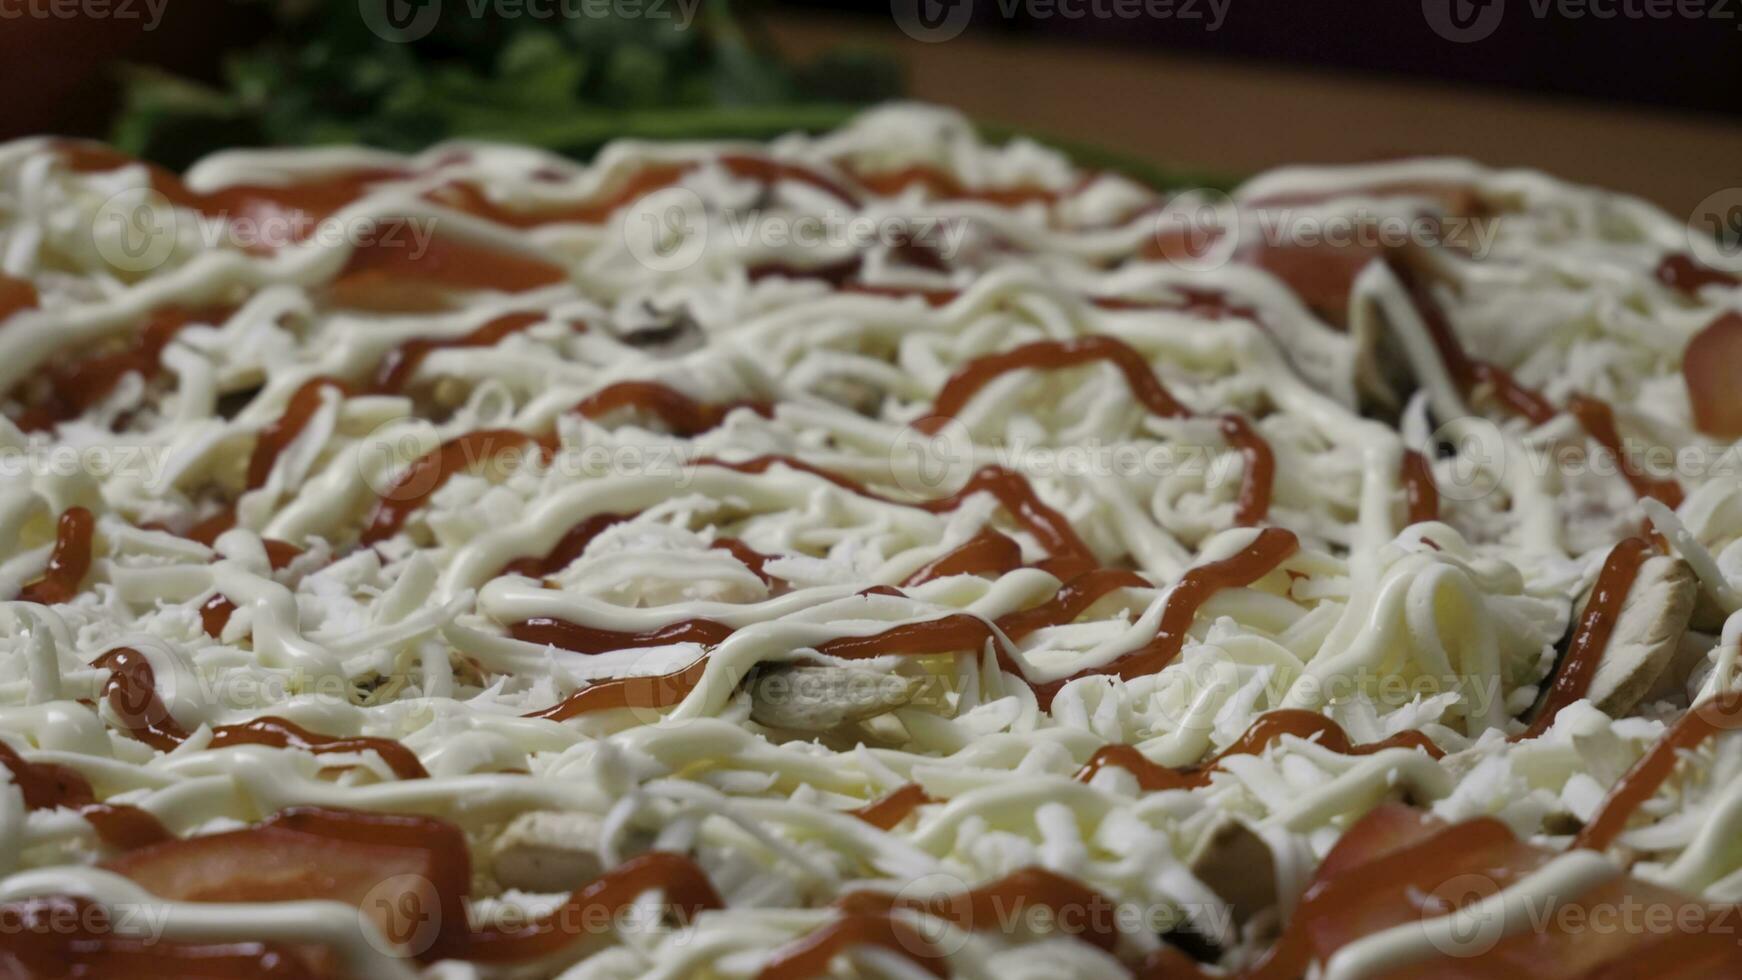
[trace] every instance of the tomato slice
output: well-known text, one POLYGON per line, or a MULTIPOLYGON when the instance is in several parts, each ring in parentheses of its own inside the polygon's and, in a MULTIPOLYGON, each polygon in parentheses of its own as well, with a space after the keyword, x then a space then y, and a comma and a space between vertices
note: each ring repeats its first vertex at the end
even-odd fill
POLYGON ((1240 260, 1265 270, 1282 280, 1310 310, 1331 324, 1341 326, 1347 324, 1349 298, 1356 278, 1367 265, 1383 256, 1383 249, 1375 243, 1357 241, 1308 245, 1288 242, 1276 243, 1261 240, 1255 243, 1243 244, 1239 253, 1240 260))
POLYGON ((107 910, 83 899, 66 896, 45 896, 0 904, 0 978, 7 980, 44 980, 74 977, 170 980, 257 978, 264 980, 332 980, 335 974, 305 958, 302 951, 280 944, 245 941, 209 944, 162 940, 113 934, 107 910))
POLYGON ((0 275, 0 321, 4 321, 15 313, 34 308, 38 305, 39 297, 33 283, 27 280, 0 275))
MULTIPOLYGON (((1452 826, 1397 804, 1388 804, 1352 826, 1328 856, 1288 928, 1321 964, 1344 946, 1385 929, 1433 918, 1498 893, 1554 860, 1558 853, 1519 841, 1500 822, 1485 818, 1452 826)), ((1735 908, 1709 906, 1700 900, 1629 877, 1620 877, 1575 895, 1545 896, 1526 912, 1532 918, 1504 938, 1496 933, 1484 949, 1472 945, 1380 975, 1395 980, 1467 980, 1526 975, 1535 980, 1569 980, 1598 976, 1734 977, 1742 974, 1742 949, 1729 940, 1738 916, 1735 908)))
POLYGON ((328 296, 335 305, 345 308, 386 313, 436 312, 450 307, 452 292, 491 290, 522 292, 565 281, 566 271, 549 262, 443 236, 434 237, 420 244, 409 234, 389 235, 384 224, 382 236, 356 248, 343 271, 330 287, 328 296))
POLYGON ((1735 382, 1737 371, 1742 368, 1742 314, 1730 312, 1717 317, 1695 336, 1686 349, 1682 368, 1695 423, 1699 430, 1708 434, 1731 438, 1742 436, 1742 396, 1735 382))
POLYGON ((469 853, 463 833, 452 825, 431 818, 294 807, 250 828, 167 842, 133 851, 108 861, 104 866, 162 897, 189 902, 265 902, 320 899, 353 904, 372 919, 386 939, 415 955, 428 951, 445 930, 466 930, 466 896, 470 879, 469 853))

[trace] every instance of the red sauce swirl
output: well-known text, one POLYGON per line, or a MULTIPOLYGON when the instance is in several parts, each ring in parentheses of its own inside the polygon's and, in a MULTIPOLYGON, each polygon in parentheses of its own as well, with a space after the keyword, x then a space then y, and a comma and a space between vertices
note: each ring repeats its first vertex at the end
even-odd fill
POLYGON ((1652 554, 1652 545, 1642 538, 1628 538, 1615 545, 1606 559, 1592 590, 1590 598, 1569 643, 1568 649, 1534 721, 1519 739, 1534 738, 1547 731, 1560 711, 1586 695, 1618 621, 1621 609, 1643 563, 1652 554))
POLYGON ((1628 818, 1665 783, 1686 754, 1716 735, 1742 728, 1742 692, 1728 692, 1705 701, 1691 709, 1612 787, 1599 810, 1574 839, 1573 846, 1601 850, 1608 848, 1625 828, 1628 818))
MULTIPOLYGON (((1112 336, 1099 335, 1072 339, 1038 341, 970 361, 949 378, 936 398, 931 415, 914 425, 922 432, 935 433, 949 420, 956 418, 978 392, 995 379, 1014 370, 1053 370, 1106 361, 1118 369, 1139 403, 1152 414, 1167 418, 1190 418, 1193 414, 1169 393, 1139 351, 1112 336)), ((1268 512, 1274 485, 1275 461, 1272 449, 1246 420, 1234 414, 1222 417, 1218 427, 1229 445, 1240 451, 1246 463, 1235 520, 1244 527, 1260 523, 1268 512)))
POLYGON ((1665 257, 1655 269, 1656 278, 1667 287, 1680 291, 1690 296, 1697 295, 1704 287, 1714 285, 1731 287, 1742 284, 1742 279, 1733 274, 1704 265, 1687 253, 1675 253, 1665 257))
MULTIPOLYGON (((1546 424, 1560 414, 1542 394, 1517 382, 1508 371, 1494 364, 1469 357, 1445 314, 1420 277, 1402 261, 1390 260, 1388 265, 1405 286, 1415 310, 1422 319, 1449 375, 1466 397, 1480 384, 1488 384, 1501 404, 1536 425, 1546 424)), ((1639 496, 1656 498, 1672 508, 1679 505, 1684 493, 1673 480, 1658 480, 1643 473, 1624 450, 1610 405, 1597 398, 1576 394, 1567 407, 1590 437, 1615 455, 1624 476, 1639 496)))
POLYGON ((111 847, 124 850, 147 846, 174 837, 154 815, 142 809, 128 805, 99 803, 89 782, 76 770, 58 764, 29 762, 4 742, 0 742, 0 765, 11 773, 13 784, 18 787, 27 810, 66 808, 74 809, 93 826, 100 838, 111 847))
POLYGON ((1402 456, 1400 476, 1405 492, 1407 520, 1409 525, 1439 520, 1440 498, 1433 476, 1431 465, 1425 456, 1413 450, 1407 450, 1402 456))
POLYGON ((675 435, 686 437, 693 436, 717 427, 735 408, 746 407, 766 417, 771 417, 773 409, 769 403, 757 401, 744 401, 715 405, 701 402, 661 382, 638 380, 613 383, 585 398, 571 410, 589 419, 597 419, 618 411, 636 410, 657 418, 675 435))
POLYGON ((1155 764, 1133 746, 1116 744, 1105 746, 1095 752, 1075 776, 1079 781, 1088 782, 1104 767, 1115 766, 1130 771, 1145 792, 1197 788, 1209 785, 1211 775, 1229 757, 1259 754, 1286 735, 1310 740, 1340 755, 1368 755, 1394 748, 1419 748, 1438 760, 1445 753, 1422 732, 1407 731, 1376 742, 1355 743, 1335 720, 1315 712, 1296 709, 1280 709, 1265 713, 1253 722, 1237 741, 1207 762, 1190 768, 1176 769, 1155 764))
POLYGON ((183 329, 194 323, 221 322, 229 314, 227 309, 200 309, 164 308, 151 313, 138 336, 124 340, 118 349, 48 365, 38 377, 25 385, 18 425, 28 431, 42 431, 77 417, 105 400, 128 374, 137 374, 148 381, 163 374, 162 353, 183 329))
POLYGON ((89 510, 79 505, 67 509, 58 520, 56 539, 43 577, 25 586, 19 596, 20 600, 48 605, 69 602, 79 594, 79 587, 91 567, 95 519, 89 510))
POLYGON ((467 469, 494 461, 503 453, 523 449, 529 446, 544 448, 539 441, 527 433, 505 429, 473 430, 451 439, 418 459, 403 471, 380 497, 373 513, 361 534, 360 541, 366 545, 388 539, 398 532, 412 513, 423 507, 434 494, 452 475, 467 469))
MULTIPOLYGON (((124 729, 133 737, 161 751, 171 751, 191 736, 176 720, 157 692, 155 673, 145 656, 131 647, 118 647, 98 657, 91 665, 111 671, 102 694, 124 729)), ((316 755, 374 752, 402 779, 423 778, 428 774, 415 755, 402 744, 390 739, 359 736, 335 737, 310 732, 289 720, 272 716, 264 716, 242 723, 213 727, 209 747, 214 749, 249 744, 298 749, 316 755)))
POLYGON ((1014 540, 989 528, 981 531, 968 541, 921 567, 901 583, 903 587, 913 587, 937 578, 963 574, 999 576, 1022 566, 1021 548, 1014 540))
POLYGON ((316 377, 305 382, 292 394, 280 416, 260 431, 250 456, 246 478, 246 487, 251 490, 265 485, 278 458, 306 427, 321 406, 323 389, 333 388, 343 397, 350 396, 350 387, 342 381, 326 377, 316 377))
POLYGON ((387 353, 377 365, 372 384, 373 390, 385 393, 400 393, 429 353, 442 349, 493 347, 507 337, 523 332, 546 319, 546 314, 529 312, 504 314, 459 337, 447 339, 420 338, 407 341, 387 353))

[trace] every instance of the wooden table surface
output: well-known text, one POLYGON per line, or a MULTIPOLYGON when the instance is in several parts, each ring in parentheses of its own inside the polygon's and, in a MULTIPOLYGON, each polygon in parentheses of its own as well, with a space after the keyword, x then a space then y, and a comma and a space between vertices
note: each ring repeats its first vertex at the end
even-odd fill
POLYGON ((1637 194, 1684 216, 1714 191, 1742 186, 1742 126, 1724 119, 1627 106, 1611 107, 1468 87, 1456 88, 1388 78, 1342 75, 1064 42, 975 38, 972 31, 944 43, 920 43, 901 33, 891 20, 805 17, 768 23, 782 49, 801 59, 849 42, 891 54, 905 64, 913 97, 957 107, 977 118, 1059 138, 1084 141, 1179 168, 1240 176, 1285 163, 1361 161, 1406 155, 1463 155, 1494 165, 1537 167, 1566 178, 1637 194))

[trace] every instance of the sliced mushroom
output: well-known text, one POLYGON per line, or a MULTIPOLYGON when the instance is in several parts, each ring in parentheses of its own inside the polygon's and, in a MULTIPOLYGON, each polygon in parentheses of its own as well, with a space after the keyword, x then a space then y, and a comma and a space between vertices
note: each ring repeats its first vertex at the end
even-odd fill
POLYGON ((910 703, 923 685, 917 678, 853 667, 808 665, 784 666, 759 673, 748 683, 752 698, 751 717, 760 724, 775 728, 818 733, 832 731, 847 723, 865 720, 894 710, 910 703))
POLYGON ((1186 863, 1196 878, 1229 904, 1235 925, 1242 925, 1258 914, 1277 905, 1276 872, 1274 856, 1269 845, 1240 819, 1225 817, 1200 839, 1186 863))
POLYGON ((1676 658, 1696 603, 1698 587, 1690 567, 1680 559, 1655 555, 1644 562, 1622 607, 1607 647, 1593 677, 1588 696, 1592 703, 1612 717, 1622 717, 1639 705, 1676 658))
POLYGON ((643 302, 640 307, 619 319, 610 329, 619 341, 655 357, 675 357, 695 350, 705 345, 706 341, 701 325, 681 306, 669 310, 661 309, 650 302, 643 302))
POLYGON ((545 893, 571 891, 587 884, 605 871, 598 853, 603 837, 603 820, 594 814, 557 811, 531 811, 516 817, 497 839, 492 850, 492 869, 497 882, 506 888, 545 893))

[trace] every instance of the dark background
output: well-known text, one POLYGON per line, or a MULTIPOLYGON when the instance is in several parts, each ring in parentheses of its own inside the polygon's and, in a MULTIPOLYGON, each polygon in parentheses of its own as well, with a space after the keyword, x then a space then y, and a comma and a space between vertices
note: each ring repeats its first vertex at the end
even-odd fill
MULTIPOLYGON (((1601 104, 1654 106, 1737 120, 1742 110, 1742 0, 1703 0, 1732 16, 1653 19, 1535 17, 1530 0, 1495 0, 1508 5, 1499 29, 1478 44, 1453 44, 1429 30, 1419 0, 1232 0, 1225 22, 1213 33, 1184 20, 1037 20, 1021 12, 1006 19, 994 0, 963 0, 977 4, 970 30, 976 38, 1040 39, 1102 44, 1112 49, 1205 55, 1238 63, 1307 67, 1399 78, 1434 79, 1506 91, 1548 94, 1601 104)), ((168 0, 160 27, 145 33, 134 19, 0 18, 0 138, 43 132, 101 135, 115 105, 113 72, 122 61, 163 66, 194 78, 213 79, 223 51, 258 39, 272 29, 264 4, 228 0, 168 0)), ((890 0, 768 0, 734 7, 770 26, 820 13, 861 19, 868 29, 886 29, 891 22, 890 0)), ((1609 4, 1659 2, 1664 0, 1598 0, 1609 4)), ((32 0, 0 0, 2 10, 32 0)))
MULTIPOLYGON (((1233 59, 1436 79, 1607 102, 1653 105, 1742 117, 1742 0, 1707 0, 1706 6, 1722 8, 1730 17, 1692 20, 1678 17, 1648 20, 1535 17, 1530 0, 1495 0, 1506 6, 1495 33, 1473 45, 1449 42, 1430 31, 1419 0, 1232 0, 1222 26, 1207 33, 1200 23, 1171 18, 1138 21, 1016 17, 1004 19, 996 0, 973 0, 976 9, 970 29, 978 36, 1044 37, 1103 43, 1113 47, 1211 55, 1233 59)), ((779 0, 776 9, 848 14, 886 23, 890 16, 890 0, 779 0)), ((1624 0, 1599 0, 1599 6, 1618 6, 1624 0)), ((1665 0, 1626 0, 1634 4, 1665 0)))

